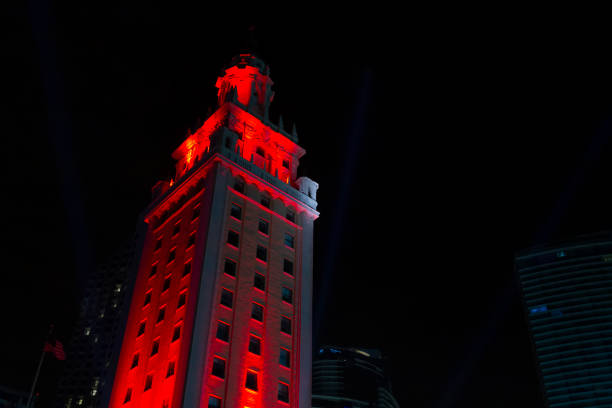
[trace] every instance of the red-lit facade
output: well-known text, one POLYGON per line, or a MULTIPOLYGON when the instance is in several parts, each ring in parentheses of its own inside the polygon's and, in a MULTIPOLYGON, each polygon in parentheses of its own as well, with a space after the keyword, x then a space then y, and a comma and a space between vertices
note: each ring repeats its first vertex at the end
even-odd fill
POLYGON ((296 177, 299 160, 306 153, 297 143, 297 136, 268 121, 268 108, 273 96, 269 68, 251 54, 237 56, 217 81, 219 107, 198 130, 188 136, 173 154, 176 164, 175 180, 158 182, 154 188, 154 200, 146 211, 147 231, 112 392, 110 407, 310 407, 311 385, 312 240, 314 220, 318 217, 316 198, 317 183, 305 177, 296 177))

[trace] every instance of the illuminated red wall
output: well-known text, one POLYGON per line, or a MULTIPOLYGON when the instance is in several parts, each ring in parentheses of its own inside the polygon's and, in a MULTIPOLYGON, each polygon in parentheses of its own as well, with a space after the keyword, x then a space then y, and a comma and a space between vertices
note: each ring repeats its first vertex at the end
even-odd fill
MULTIPOLYGON (((171 407, 177 391, 181 389, 184 379, 184 371, 189 349, 195 303, 201 267, 201 218, 206 216, 207 209, 202 207, 202 197, 205 191, 201 191, 192 197, 177 211, 159 226, 153 224, 153 217, 148 218, 149 230, 143 251, 118 365, 111 400, 111 407, 127 406, 124 403, 128 389, 132 389, 129 404, 135 407, 164 406, 164 401, 171 407), (181 326, 180 339, 171 341, 177 324, 181 326), (150 374, 153 378, 152 388, 145 391, 145 380, 150 374), (159 350, 153 357, 151 354, 153 343, 159 339, 159 350), (157 324, 159 309, 165 306, 165 312, 163 320, 157 324), (146 322, 144 335, 137 335, 142 321, 146 322), (139 354, 137 367, 131 368, 134 355, 139 354), (174 374, 168 376, 168 367, 174 361, 174 374), (178 306, 182 294, 186 295, 184 305, 178 306), (195 234, 195 243, 190 246, 191 234, 195 234), (170 279, 169 287, 165 290, 166 279, 170 279), (154 265, 157 273, 150 277, 154 265), (187 274, 185 268, 187 264, 191 265, 187 274), (157 248, 158 240, 161 240, 161 247, 157 248), (150 292, 150 300, 144 301, 150 292), (170 260, 172 255, 174 252, 174 260, 170 260), (178 226, 178 233, 174 233, 178 226)), ((166 209, 162 206, 157 209, 161 213, 166 209)))
POLYGON ((236 136, 231 151, 286 184, 294 186, 300 157, 306 152, 278 128, 263 120, 271 95, 271 80, 261 68, 245 64, 245 55, 242 61, 226 70, 226 75, 218 80, 220 107, 196 132, 188 136, 173 154, 176 163, 176 181, 155 186, 160 196, 144 218, 149 228, 142 254, 111 398, 110 407, 182 407, 184 391, 190 371, 189 364, 203 366, 202 377, 197 379, 199 397, 196 406, 207 407, 211 396, 222 398, 222 407, 297 407, 299 398, 302 259, 302 218, 309 217, 311 223, 318 214, 284 191, 272 185, 220 154, 228 141, 219 137, 219 129, 236 136), (209 315, 208 338, 195 330, 194 318, 203 311, 209 315), (204 276, 213 276, 212 299, 198 299, 204 276), (212 375, 213 358, 226 360, 224 379, 212 375), (220 320, 230 326, 230 337, 227 342, 217 338, 217 324, 220 320), (259 356, 248 351, 250 334, 260 339, 261 348, 259 356), (248 371, 257 373, 257 391, 244 387, 248 371), (206 346, 204 361, 193 361, 191 349, 196 346, 206 346), (251 319, 252 303, 263 306, 263 322, 251 319), (224 289, 233 292, 232 308, 219 304, 224 289), (288 385, 289 403, 278 400, 279 382, 288 385), (255 272, 265 276, 265 290, 254 288, 255 272), (290 368, 279 364, 281 349, 289 352, 290 368), (236 262, 235 276, 225 273, 225 259, 236 262), (282 333, 280 329, 282 316, 290 320, 291 334, 282 333), (240 237, 238 246, 228 244, 228 231, 233 231, 240 237), (215 257, 212 269, 207 271, 203 258, 205 253, 215 257), (224 206, 212 208, 212 194, 220 195, 224 206), (266 261, 257 258, 258 246, 266 248, 266 261), (213 240, 218 243, 219 250, 213 253, 206 245, 213 240), (282 299, 283 288, 291 292, 291 303, 282 299), (181 327, 179 340, 171 341, 177 325, 181 327), (260 232, 260 220, 268 223, 268 233, 260 232), (214 236, 210 229, 211 222, 220 226, 214 236), (157 324, 159 312, 165 306, 164 319, 157 324), (160 348, 154 356, 150 353, 157 340, 160 348), (143 335, 137 334, 143 321, 147 323, 143 335), (291 273, 284 272, 286 260, 292 265, 291 273), (262 196, 269 197, 270 206, 261 203, 262 196), (138 365, 132 369, 133 358, 138 353, 138 365), (185 292, 185 305, 179 307, 179 301, 185 292), (240 217, 232 214, 232 209, 240 208, 240 217), (175 370, 168 376, 168 367, 172 362, 175 370), (189 273, 184 274, 186 263, 191 265, 189 273), (244 184, 244 189, 237 188, 237 180, 244 184), (294 241, 292 245, 287 244, 287 235, 294 241), (247 111, 254 105, 259 106, 255 111, 247 111), (147 378, 153 378, 148 390, 147 378))
MULTIPOLYGON (((296 250, 300 240, 301 228, 278 213, 265 207, 247 195, 230 188, 225 212, 227 220, 224 231, 237 231, 242 240, 237 248, 225 242, 220 259, 229 259, 237 263, 238 270, 235 278, 222 272, 222 264, 217 283, 212 322, 221 321, 231 325, 231 339, 228 343, 215 338, 216 327, 212 325, 207 363, 203 383, 205 390, 200 406, 205 408, 211 394, 223 399, 226 407, 258 407, 295 406, 296 396, 290 396, 290 405, 277 401, 278 382, 282 381, 290 385, 291 390, 296 391, 297 376, 299 343, 298 305, 300 258, 296 250), (221 379, 212 375, 212 361, 216 356, 226 360, 226 379, 221 379), (258 373, 258 389, 255 393, 245 388, 246 375, 249 370, 258 373), (233 291, 235 303, 231 309, 219 304, 222 289, 233 291), (249 335, 253 335, 261 340, 261 355, 256 355, 248 351, 249 335), (263 323, 250 318, 253 301, 264 308, 263 323), (281 347, 290 351, 291 361, 289 368, 279 365, 279 356, 281 347), (281 315, 291 318, 291 336, 280 332, 280 321, 281 315), (256 259, 256 245, 265 246, 268 250, 266 263, 256 259), (254 288, 255 272, 265 276, 265 291, 254 288), (294 301, 290 304, 281 299, 282 286, 291 289, 294 301), (259 218, 269 222, 269 235, 258 232, 259 218), (296 248, 292 249, 284 244, 284 233, 294 235, 296 248), (293 276, 283 272, 284 259, 290 260, 294 266, 293 276), (238 220, 230 215, 232 204, 241 207, 242 218, 238 220)), ((244 177, 251 191, 260 191, 257 184, 249 184, 248 175, 233 168, 235 177, 244 177)), ((275 200, 276 208, 287 208, 280 200, 275 200)))

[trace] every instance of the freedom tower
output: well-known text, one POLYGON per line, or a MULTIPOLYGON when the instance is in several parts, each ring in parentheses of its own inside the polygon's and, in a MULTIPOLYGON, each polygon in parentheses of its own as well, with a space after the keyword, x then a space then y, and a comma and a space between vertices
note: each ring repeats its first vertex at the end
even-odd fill
POLYGON ((119 358, 111 394, 110 407, 155 407, 159 408, 234 407, 246 408, 291 407, 311 407, 313 225, 318 216, 316 197, 318 184, 306 177, 297 177, 299 161, 306 151, 299 146, 295 129, 288 133, 281 124, 270 123, 268 112, 274 94, 268 66, 252 54, 240 54, 234 58, 217 80, 218 108, 193 134, 189 135, 171 156, 176 162, 175 180, 158 182, 153 189, 154 198, 144 213, 146 231, 119 358))

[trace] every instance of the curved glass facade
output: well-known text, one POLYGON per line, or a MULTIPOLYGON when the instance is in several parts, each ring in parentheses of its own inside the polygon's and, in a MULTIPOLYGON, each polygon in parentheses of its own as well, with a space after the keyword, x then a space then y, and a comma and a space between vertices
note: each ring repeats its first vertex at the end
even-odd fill
POLYGON ((313 408, 368 408, 373 406, 383 408, 399 408, 399 405, 391 393, 390 383, 384 372, 382 355, 378 350, 346 348, 326 346, 319 349, 313 361, 313 408))
POLYGON ((516 265, 526 314, 545 401, 548 407, 612 407, 612 233, 603 233, 584 237, 562 244, 527 250, 517 254, 516 265))

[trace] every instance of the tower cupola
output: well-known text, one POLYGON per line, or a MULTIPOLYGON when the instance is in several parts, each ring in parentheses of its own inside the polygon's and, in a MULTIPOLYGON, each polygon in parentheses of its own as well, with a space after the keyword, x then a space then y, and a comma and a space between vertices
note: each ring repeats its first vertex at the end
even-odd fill
POLYGON ((218 89, 218 104, 220 106, 227 102, 237 102, 244 106, 247 111, 268 120, 269 103, 273 100, 274 92, 271 90, 273 83, 269 75, 269 68, 263 61, 251 54, 239 54, 233 58, 229 65, 224 71, 224 75, 217 79, 216 86, 218 89))

